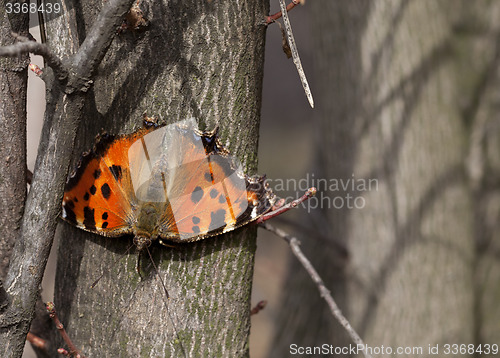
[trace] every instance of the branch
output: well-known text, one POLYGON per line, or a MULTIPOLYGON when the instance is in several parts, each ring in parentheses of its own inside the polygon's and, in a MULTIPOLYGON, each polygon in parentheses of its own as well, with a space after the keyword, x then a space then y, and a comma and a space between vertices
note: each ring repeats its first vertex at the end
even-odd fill
POLYGON ((27 337, 27 341, 29 341, 31 345, 41 350, 46 351, 47 351, 47 347, 48 345, 47 341, 41 338, 30 332, 28 332, 27 337))
POLYGON ((135 0, 109 0, 105 4, 89 34, 70 64, 68 87, 63 91, 52 91, 50 109, 46 111, 41 142, 37 158, 33 180, 29 193, 23 218, 20 237, 15 244, 5 285, 6 291, 10 296, 10 304, 0 317, 0 350, 5 357, 20 356, 27 333, 34 314, 36 299, 52 244, 60 209, 64 186, 69 168, 77 129, 82 116, 86 99, 85 94, 91 84, 98 65, 104 56, 126 14, 135 0))
MULTIPOLYGON (((90 78, 94 77, 98 67, 105 55, 114 37, 117 33, 123 21, 124 16, 128 13, 135 0, 109 0, 99 14, 97 19, 90 32, 85 39, 80 48, 73 58, 71 69, 74 75, 67 87, 80 91, 86 92, 92 83, 90 78)), ((72 93, 71 89, 70 91, 65 93, 72 93)))
POLYGON ((47 63, 54 71, 58 80, 63 81, 69 77, 66 93, 70 94, 76 91, 87 92, 93 82, 91 79, 94 75, 108 48, 121 25, 124 17, 129 12, 134 0, 111 0, 104 6, 90 32, 85 39, 80 48, 73 58, 70 64, 70 71, 65 67, 63 63, 50 49, 47 45, 31 41, 27 38, 16 34, 12 34, 22 42, 0 48, 0 56, 17 56, 23 53, 31 53, 43 56, 47 63))
POLYGON ((298 51, 295 42, 292 30, 287 11, 285 5, 285 0, 279 0, 280 6, 282 11, 283 21, 287 36, 288 42, 292 55, 294 63, 296 67, 304 90, 307 98, 311 107, 314 108, 314 102, 310 88, 302 66, 298 51))
POLYGON ((260 224, 287 211, 298 206, 299 204, 315 195, 317 191, 316 187, 311 187, 313 188, 308 189, 305 194, 301 197, 268 213, 264 215, 257 219, 254 223, 256 224, 260 224))
POLYGON ((42 56, 46 60, 48 65, 53 69, 56 76, 59 81, 65 81, 68 77, 68 71, 61 60, 51 50, 46 44, 38 43, 16 33, 12 33, 12 35, 21 42, 8 46, 0 47, 0 56, 13 57, 26 53, 31 53, 42 56))
POLYGON ((258 313, 266 307, 267 303, 267 301, 265 300, 260 300, 251 310, 250 315, 254 315, 258 313))
MULTIPOLYGON (((299 240, 280 229, 273 226, 268 223, 261 223, 260 226, 282 238, 289 244, 294 254, 306 270, 318 288, 321 296, 327 303, 333 316, 344 328, 354 343, 356 343, 357 347, 366 346, 349 322, 344 316, 331 295, 330 291, 326 287, 323 281, 310 262, 300 249, 300 244, 299 240)), ((364 357, 371 358, 370 354, 364 350, 364 357)))
POLYGON ((65 329, 63 325, 58 318, 57 314, 55 310, 55 306, 53 302, 46 302, 46 308, 49 314, 65 343, 66 343, 70 350, 69 355, 73 357, 74 356, 78 358, 86 358, 80 354, 78 350, 71 340, 65 329))

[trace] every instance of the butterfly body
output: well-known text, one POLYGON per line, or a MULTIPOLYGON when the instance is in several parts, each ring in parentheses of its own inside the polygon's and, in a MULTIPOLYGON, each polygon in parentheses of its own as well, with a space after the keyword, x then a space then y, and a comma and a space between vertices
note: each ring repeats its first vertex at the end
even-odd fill
POLYGON ((171 125, 145 128, 129 135, 115 136, 101 136, 92 151, 84 153, 77 169, 68 179, 64 193, 62 219, 84 230, 110 237, 117 237, 128 234, 134 235, 137 248, 142 249, 156 239, 178 242, 191 242, 233 230, 255 220, 270 210, 276 201, 275 196, 265 183, 265 177, 250 178, 243 173, 241 166, 219 142, 216 131, 200 133, 194 118, 171 125))

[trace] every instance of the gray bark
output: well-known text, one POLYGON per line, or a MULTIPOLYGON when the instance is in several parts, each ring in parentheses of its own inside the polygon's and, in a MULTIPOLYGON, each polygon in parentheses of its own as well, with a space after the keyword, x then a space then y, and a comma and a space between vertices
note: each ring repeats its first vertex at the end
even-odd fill
POLYGON ((84 57, 80 51, 73 59, 66 62, 70 75, 63 81, 61 76, 57 76, 60 80, 51 82, 50 70, 46 68, 51 98, 48 104, 32 183, 27 199, 20 234, 15 243, 5 284, 9 305, 0 313, 0 350, 5 357, 17 357, 21 356, 26 336, 32 320, 42 278, 54 236, 58 216, 60 211, 63 188, 69 165, 74 139, 89 85, 96 66, 102 59, 123 17, 130 7, 132 0, 110 0, 96 22, 99 26, 89 33, 80 50, 86 53, 84 57))
MULTIPOLYGON (((0 205, 2 212, 0 219, 0 281, 5 280, 12 248, 19 234, 26 196, 26 184, 25 180, 26 164, 26 105, 27 83, 27 67, 29 63, 29 55, 25 54, 16 58, 0 58, 0 143, 3 143, 0 147, 0 205)), ((28 15, 21 15, 7 14, 6 10, 5 1, 1 0, 0 5, 0 46, 12 45, 15 41, 12 32, 25 36, 28 32, 28 15)))
MULTIPOLYGON (((142 280, 136 272, 137 253, 133 250, 126 252, 132 243, 131 238, 102 238, 61 223, 55 301, 59 316, 76 346, 87 356, 111 357, 122 356, 248 356, 250 297, 255 246, 255 228, 245 228, 230 234, 172 248, 153 245, 150 249, 159 271, 158 277, 144 255, 142 267, 146 272, 142 280), (101 273, 105 274, 94 289, 88 288, 101 273), (166 298, 159 278, 165 283, 170 299, 166 298)), ((163 123, 172 123, 194 115, 210 130, 218 123, 223 143, 241 160, 249 174, 256 169, 265 27, 260 23, 267 11, 267 1, 205 1, 191 0, 182 2, 160 1, 141 1, 141 7, 152 24, 143 32, 127 31, 117 36, 99 69, 76 141, 74 164, 78 159, 78 154, 92 147, 94 135, 104 128, 111 133, 130 133, 142 126, 142 114, 154 115, 163 123)), ((101 3, 91 1, 76 5, 70 12, 72 17, 53 20, 48 25, 48 44, 62 54, 70 50, 76 43, 67 40, 71 33, 82 40, 91 28, 101 3)), ((54 332, 54 340, 64 345, 54 332)))
MULTIPOLYGON (((351 254, 345 267, 331 263, 335 253, 320 242, 307 244, 310 254, 343 311, 368 345, 374 347, 422 347, 424 356, 429 345, 452 343, 492 343, 498 341, 498 301, 498 237, 499 197, 498 184, 498 120, 493 118, 491 102, 498 101, 498 23, 499 5, 493 2, 421 1, 356 1, 344 2, 320 0, 308 4, 312 9, 316 65, 320 88, 316 92, 318 119, 317 178, 377 180, 371 190, 350 189, 346 191, 328 189, 317 194, 323 207, 316 218, 328 235, 344 242, 351 254), (352 198, 362 197, 363 208, 333 208, 334 197, 346 198, 348 193, 352 198)), ((343 347, 351 343, 331 317, 300 267, 293 265, 286 288, 294 294, 285 294, 279 321, 280 329, 272 356, 282 356, 293 342, 303 346, 328 343, 343 347)))

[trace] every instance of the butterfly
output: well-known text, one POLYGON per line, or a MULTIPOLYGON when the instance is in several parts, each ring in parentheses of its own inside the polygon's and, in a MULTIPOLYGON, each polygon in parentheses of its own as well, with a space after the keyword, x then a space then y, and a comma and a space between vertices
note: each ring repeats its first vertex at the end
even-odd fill
POLYGON ((100 136, 92 150, 84 153, 76 169, 67 179, 62 206, 62 218, 67 222, 81 229, 107 237, 118 237, 129 234, 134 235, 134 243, 140 251, 146 248, 155 240, 162 242, 191 242, 228 232, 254 221, 271 210, 276 202, 276 197, 266 183, 265 176, 250 177, 244 174, 241 165, 219 141, 216 130, 201 133, 194 117, 170 125, 158 126, 148 121, 143 128, 131 134, 115 136, 105 134, 100 136))

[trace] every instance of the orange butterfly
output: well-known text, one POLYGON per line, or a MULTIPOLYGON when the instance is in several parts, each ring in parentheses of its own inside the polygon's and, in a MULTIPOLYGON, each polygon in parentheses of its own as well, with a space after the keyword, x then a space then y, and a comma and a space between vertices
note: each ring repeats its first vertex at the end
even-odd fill
POLYGON ((110 237, 116 237, 128 234, 134 234, 134 242, 140 251, 157 239, 178 242, 191 242, 230 231, 254 221, 271 210, 275 205, 276 197, 266 184, 264 176, 251 178, 244 174, 240 164, 221 144, 217 137, 217 130, 202 133, 198 129, 195 119, 191 118, 174 124, 158 127, 149 122, 146 127, 132 134, 118 136, 102 135, 92 150, 84 154, 76 170, 67 180, 63 202, 62 219, 84 230, 110 237))

